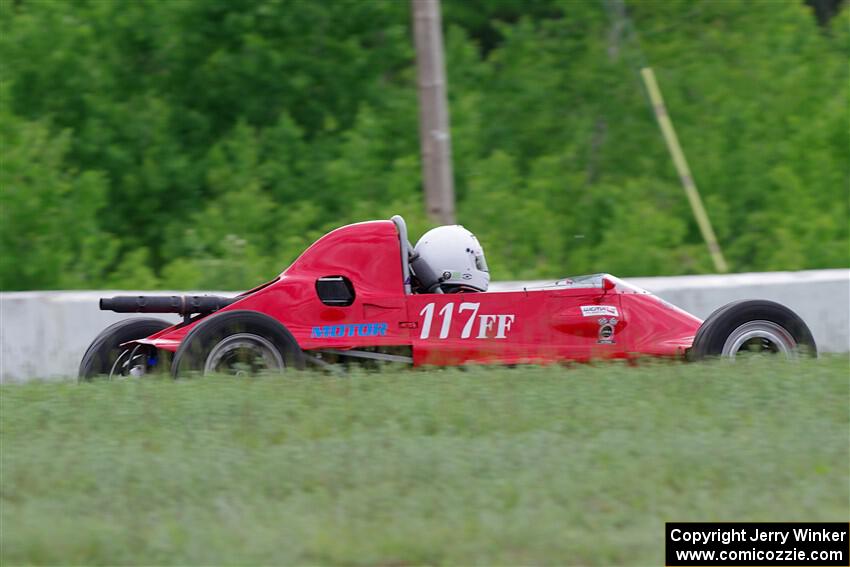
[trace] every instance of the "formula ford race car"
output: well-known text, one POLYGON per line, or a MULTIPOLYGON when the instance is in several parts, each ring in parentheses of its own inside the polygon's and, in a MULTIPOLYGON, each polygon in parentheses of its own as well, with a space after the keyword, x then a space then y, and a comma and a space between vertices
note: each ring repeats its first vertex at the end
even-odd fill
POLYGON ((410 245, 404 220, 397 215, 391 219, 359 223, 334 230, 315 242, 277 278, 236 296, 123 296, 100 299, 100 309, 124 313, 178 313, 185 319, 177 325, 154 318, 130 318, 108 327, 95 339, 83 357, 79 372, 81 378, 143 375, 158 370, 177 376, 193 373, 242 374, 304 368, 307 364, 338 369, 337 363, 390 361, 415 365, 512 364, 638 358, 648 356, 697 360, 712 356, 733 358, 743 353, 774 353, 791 358, 816 352, 815 342, 805 323, 791 310, 774 302, 759 300, 737 301, 720 308, 703 321, 641 289, 606 273, 570 278, 540 288, 487 292, 489 276, 483 250, 473 235, 459 226, 437 227, 422 237, 415 247, 410 245))

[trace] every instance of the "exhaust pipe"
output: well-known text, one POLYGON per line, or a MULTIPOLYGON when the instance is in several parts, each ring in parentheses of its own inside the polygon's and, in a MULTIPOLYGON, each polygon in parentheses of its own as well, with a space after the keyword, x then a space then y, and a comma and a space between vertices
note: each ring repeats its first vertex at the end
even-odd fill
POLYGON ((212 313, 237 301, 240 298, 234 298, 218 296, 116 296, 111 298, 100 298, 99 303, 100 309, 121 313, 175 313, 185 316, 197 313, 212 313))

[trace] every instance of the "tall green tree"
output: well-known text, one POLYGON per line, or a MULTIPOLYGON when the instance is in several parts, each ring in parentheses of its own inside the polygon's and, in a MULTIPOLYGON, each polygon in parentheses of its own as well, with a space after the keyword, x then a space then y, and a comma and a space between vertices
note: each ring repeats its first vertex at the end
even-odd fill
MULTIPOLYGON (((0 3, 1 282, 3 289, 122 287, 240 289, 276 274, 315 238, 343 223, 404 213, 414 239, 429 227, 421 194, 414 64, 408 3, 377 0, 284 3, 273 0, 141 0, 134 2, 21 0, 0 3)), ((459 220, 481 236, 496 279, 550 277, 605 269, 625 276, 708 272, 712 268, 639 81, 639 66, 653 65, 723 248, 735 271, 850 266, 848 86, 850 11, 846 8, 820 27, 811 6, 801 1, 624 0, 622 12, 614 0, 443 0, 459 220)))

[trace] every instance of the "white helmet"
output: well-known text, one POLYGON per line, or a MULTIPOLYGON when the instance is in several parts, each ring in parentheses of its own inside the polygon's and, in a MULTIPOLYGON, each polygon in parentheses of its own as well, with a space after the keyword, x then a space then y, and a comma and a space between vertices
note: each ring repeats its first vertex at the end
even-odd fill
POLYGON ((424 292, 429 293, 438 292, 438 288, 444 291, 487 291, 490 278, 482 246, 471 232, 459 225, 447 225, 432 229, 420 238, 414 249, 413 270, 424 292))

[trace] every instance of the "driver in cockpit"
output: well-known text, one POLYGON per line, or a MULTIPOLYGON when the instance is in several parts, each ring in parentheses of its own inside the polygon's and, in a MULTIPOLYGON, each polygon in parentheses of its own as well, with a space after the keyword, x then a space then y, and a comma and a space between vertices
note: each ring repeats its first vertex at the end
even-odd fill
POLYGON ((460 225, 447 225, 432 229, 422 236, 416 244, 411 262, 413 274, 413 292, 418 293, 445 293, 484 292, 488 288, 490 277, 483 249, 475 235, 460 225))

